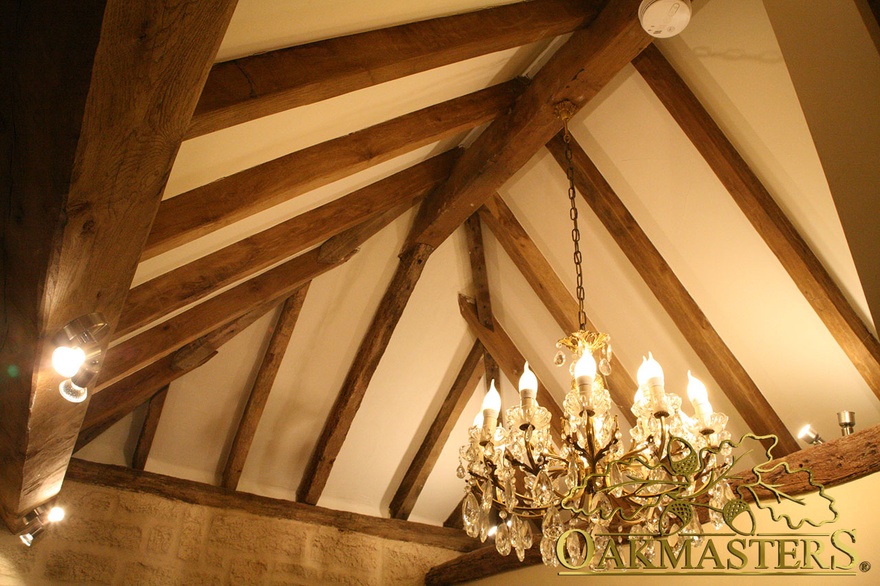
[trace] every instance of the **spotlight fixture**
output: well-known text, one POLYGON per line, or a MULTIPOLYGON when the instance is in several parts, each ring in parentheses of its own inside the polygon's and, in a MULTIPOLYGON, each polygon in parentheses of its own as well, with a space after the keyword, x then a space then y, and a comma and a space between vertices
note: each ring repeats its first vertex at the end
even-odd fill
POLYGON ((23 520, 25 524, 25 528, 17 535, 24 545, 28 547, 32 546, 35 540, 46 531, 48 524, 62 521, 65 516, 65 510, 59 506, 55 506, 46 511, 45 506, 41 506, 30 513, 24 516, 23 520))
POLYGON ((641 26, 648 34, 656 38, 666 38, 674 36, 681 32, 689 23, 692 11, 690 0, 643 0, 640 6, 638 15, 641 26))
POLYGON ((842 411, 837 414, 838 423, 841 428, 842 436, 847 436, 853 433, 856 421, 855 420, 855 413, 851 411, 842 411))
POLYGON ((808 444, 815 445, 823 444, 824 440, 819 435, 817 431, 809 423, 801 428, 798 434, 798 438, 808 444))
POLYGON ((24 545, 28 547, 32 546, 34 541, 45 531, 45 526, 39 521, 34 521, 36 522, 17 535, 24 545))
POLYGON ((102 358, 101 342, 107 331, 107 324, 101 313, 91 313, 77 318, 66 325, 53 339, 56 345, 52 358, 52 365, 59 374, 66 377, 59 386, 59 391, 64 398, 75 403, 83 402, 87 395, 87 388, 97 377, 102 358))

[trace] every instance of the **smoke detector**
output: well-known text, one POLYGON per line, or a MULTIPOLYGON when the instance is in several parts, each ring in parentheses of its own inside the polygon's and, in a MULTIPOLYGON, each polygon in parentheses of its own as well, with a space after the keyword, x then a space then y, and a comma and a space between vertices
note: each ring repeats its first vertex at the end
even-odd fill
POLYGON ((674 36, 681 32, 689 23, 691 15, 691 5, 690 0, 643 0, 639 9, 639 19, 642 27, 650 35, 657 38, 666 38, 674 36))

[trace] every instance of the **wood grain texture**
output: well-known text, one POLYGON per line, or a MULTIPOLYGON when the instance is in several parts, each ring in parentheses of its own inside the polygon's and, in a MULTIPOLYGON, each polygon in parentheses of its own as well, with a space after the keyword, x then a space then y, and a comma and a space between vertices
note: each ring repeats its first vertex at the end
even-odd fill
MULTIPOLYGON (((531 239, 510 209, 501 198, 496 195, 488 199, 480 211, 480 216, 493 233, 499 242, 565 334, 576 331, 580 326, 577 320, 578 310, 578 303, 531 239)), ((613 402, 619 407, 622 414, 631 425, 635 425, 636 419, 630 408, 632 404, 632 396, 637 385, 616 357, 612 355, 611 366, 611 375, 607 377, 609 390, 613 402)), ((599 331, 587 317, 586 325, 589 330, 599 331)))
POLYGON ((276 302, 263 305, 232 322, 222 326, 179 349, 174 353, 159 360, 111 385, 89 399, 88 408, 76 441, 75 451, 81 449, 111 426, 148 400, 165 386, 213 358, 220 347, 275 307, 276 302))
POLYGON ((876 396, 880 399, 880 344, 857 315, 833 279, 761 182, 677 73, 655 47, 632 62, 636 68, 687 135, 756 230, 776 256, 876 396))
MULTIPOLYGON (((811 446, 781 458, 776 458, 761 468, 774 470, 767 474, 762 474, 763 481, 792 496, 814 492, 818 489, 809 483, 809 477, 806 473, 786 474, 781 464, 787 464, 790 470, 807 469, 813 471, 813 484, 820 484, 827 488, 844 484, 880 471, 880 424, 844 437, 839 437, 826 443, 815 446, 811 446)), ((749 470, 737 475, 738 479, 731 482, 732 488, 756 481, 756 476, 749 470)), ((765 491, 756 491, 760 498, 773 498, 765 491)), ((752 500, 752 495, 746 490, 741 493, 746 500, 752 500)))
MULTIPOLYGON (((796 441, 749 375, 714 329, 708 319, 627 209, 577 142, 572 138, 570 143, 577 189, 631 262, 702 362, 749 427, 758 434, 772 434, 778 437, 781 454, 793 453, 799 449, 796 441)), ((548 148, 563 169, 567 167, 564 143, 561 134, 548 143, 548 148)))
POLYGON ((219 63, 212 68, 187 134, 188 139, 244 122, 430 69, 568 33, 585 24, 595 13, 595 4, 572 0, 536 0, 418 22, 321 41, 219 63))
POLYGON ((361 514, 339 511, 246 493, 233 491, 223 488, 148 472, 133 470, 125 467, 95 463, 77 459, 72 459, 67 477, 70 481, 138 493, 149 494, 192 504, 226 510, 233 510, 273 518, 294 520, 338 529, 342 531, 352 531, 387 539, 411 542, 458 551, 470 551, 474 549, 474 540, 468 537, 461 531, 407 521, 366 516, 361 514))
POLYGON ((504 557, 498 552, 493 544, 462 555, 430 569, 425 578, 425 586, 436 586, 468 582, 533 565, 542 563, 540 551, 537 545, 527 550, 525 560, 521 563, 514 552, 504 557))
POLYGON ((4 147, 5 152, 3 220, 4 274, 15 274, 3 296, 15 350, 4 344, 3 364, 17 364, 20 374, 4 397, 0 435, 8 451, 0 454, 0 501, 11 516, 29 511, 58 493, 86 406, 65 404, 57 392, 59 377, 49 370, 49 340, 64 324, 86 313, 101 312, 112 328, 117 321, 172 164, 236 2, 231 0, 195 5, 169 0, 144 4, 111 0, 64 4, 49 2, 7 3, 4 13, 3 72, 4 147))
POLYGON ((291 296, 285 300, 272 331, 271 337, 252 386, 222 473, 221 485, 232 490, 236 490, 249 451, 279 368, 284 357, 304 303, 310 283, 306 283, 291 296))
POLYGON ((197 188, 162 202, 141 258, 147 259, 297 196, 419 148, 470 130, 489 121, 508 109, 521 90, 522 82, 514 80, 404 115, 386 122, 300 150, 197 188))
POLYGON ((147 414, 141 429, 132 459, 132 468, 136 470, 144 470, 161 416, 168 390, 168 386, 166 385, 148 401, 147 414))
POLYGON ((314 209, 305 212, 263 231, 222 248, 137 286, 130 291, 116 332, 117 336, 123 336, 240 280, 245 279, 365 221, 400 205, 411 205, 416 198, 422 197, 446 177, 459 151, 455 149, 431 158, 314 209))
POLYGON ((297 492, 297 501, 313 505, 317 503, 329 477, 334 462, 340 451, 372 378, 426 263, 433 250, 427 246, 416 246, 402 254, 396 271, 380 303, 335 401, 312 453, 297 492))
POLYGON ((94 392, 99 392, 129 375, 174 352, 180 348, 219 327, 232 322, 250 311, 271 301, 285 297, 307 282, 338 265, 322 263, 317 260, 318 251, 314 250, 299 256, 226 291, 164 322, 113 347, 108 351, 94 392))
POLYGON ((391 518, 404 519, 408 518, 438 458, 480 379, 486 371, 483 364, 484 348, 480 342, 476 341, 466 358, 418 450, 410 464, 389 506, 391 518))
MULTIPOLYGON (((459 304, 460 312, 467 322, 471 330, 475 334, 486 349, 495 357, 501 369, 510 381, 518 381, 522 373, 525 362, 524 358, 508 335, 493 317, 493 326, 491 330, 483 325, 477 315, 474 302, 466 297, 459 294, 459 304)), ((567 389, 554 389, 555 393, 551 394, 543 383, 539 381, 537 400, 540 405, 548 409, 552 415, 551 426, 557 436, 560 428, 563 415, 561 409, 553 395, 563 397, 567 389)))
POLYGON ((639 0, 617 0, 607 3, 595 19, 586 28, 576 31, 540 70, 511 110, 494 121, 477 139, 457 163, 446 183, 430 195, 420 207, 410 241, 429 244, 436 248, 468 217, 515 173, 563 126, 555 111, 556 104, 566 100, 579 109, 602 88, 650 42, 651 38, 642 30, 637 17, 639 0))
MULTIPOLYGON (((485 327, 492 329, 493 325, 492 310, 487 268, 485 258, 482 230, 479 217, 475 213, 465 221, 464 228, 473 283, 478 317, 485 327)), ((487 392, 493 380, 500 383, 498 365, 489 353, 485 353, 484 362, 486 376, 487 392)))
POLYGON ((327 263, 335 263, 357 249, 370 238, 397 219, 414 206, 407 204, 403 204, 359 225, 349 229, 332 237, 322 244, 319 250, 319 261, 327 263))

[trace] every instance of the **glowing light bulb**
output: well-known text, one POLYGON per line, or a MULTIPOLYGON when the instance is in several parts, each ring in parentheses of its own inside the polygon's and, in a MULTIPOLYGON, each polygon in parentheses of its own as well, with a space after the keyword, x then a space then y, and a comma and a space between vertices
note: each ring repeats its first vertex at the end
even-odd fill
POLYGON ((487 393, 482 404, 482 409, 484 417, 488 419, 496 417, 500 411, 501 407, 501 399, 499 394, 495 387, 494 380, 491 380, 490 389, 487 393))
POLYGON ((595 359, 590 352, 585 352, 577 362, 575 365, 574 374, 576 381, 579 386, 586 383, 591 384, 595 378, 597 369, 597 365, 595 359))
POLYGON ((708 399, 708 393, 704 384, 698 379, 692 376, 691 372, 687 371, 689 381, 687 389, 688 397, 694 408, 696 417, 703 428, 708 428, 713 409, 708 399))
POLYGON ((52 358, 52 364, 57 373, 68 378, 73 377, 79 370, 86 358, 85 352, 80 347, 59 346, 53 351, 52 358))
POLYGON ((538 381, 535 374, 530 369, 527 360, 525 363, 524 370, 519 380, 519 389, 520 393, 531 391, 531 395, 533 398, 538 386, 538 381))
POLYGON ((637 372, 637 378, 639 385, 647 387, 664 385, 664 374, 661 366, 653 357, 650 351, 647 359, 643 357, 643 361, 637 372))
POLYGON ((59 506, 55 506, 48 512, 47 517, 47 521, 52 522, 59 522, 63 520, 65 516, 65 510, 59 506))

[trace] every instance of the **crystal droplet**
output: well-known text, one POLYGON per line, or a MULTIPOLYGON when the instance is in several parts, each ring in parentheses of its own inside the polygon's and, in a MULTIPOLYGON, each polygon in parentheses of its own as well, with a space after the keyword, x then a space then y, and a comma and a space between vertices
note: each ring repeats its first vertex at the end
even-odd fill
POLYGON ((562 535, 563 531, 561 517, 560 513, 556 507, 550 507, 545 514, 542 524, 542 532, 544 536, 553 540, 557 539, 562 535))
POLYGON ((602 358, 599 363, 598 369, 601 374, 608 377, 611 373, 611 367, 609 362, 606 358, 602 358))
POLYGON ((566 550, 570 564, 573 566, 579 566, 583 565, 586 556, 585 545, 582 545, 580 535, 576 532, 571 532, 566 539, 566 550))
POLYGON ((531 523, 527 520, 523 520, 519 525, 519 533, 518 542, 521 549, 526 550, 532 547, 533 543, 533 533, 531 523))
POLYGON ((498 526, 495 536, 495 541, 496 549, 501 555, 505 556, 509 555, 511 548, 510 533, 508 525, 506 522, 501 522, 498 526))
POLYGON ((532 491, 534 499, 538 505, 542 507, 552 503, 553 495, 552 483, 545 470, 541 470, 537 476, 532 491))
POLYGON ((487 513, 491 510, 492 504, 492 499, 494 488, 489 480, 486 480, 482 486, 482 490, 481 507, 482 511, 487 513))
POLYGON ((563 351, 559 350, 555 355, 553 361, 554 365, 559 366, 565 365, 564 364, 566 360, 566 357, 563 351))
POLYGON ((540 548, 542 556, 542 560, 545 565, 552 567, 558 566, 559 562, 556 555, 556 544, 555 539, 551 539, 545 536, 541 539, 540 548))
POLYGON ((480 506, 474 494, 471 492, 466 496, 462 505, 462 512, 464 528, 469 537, 475 538, 479 534, 478 521, 480 514, 480 506))
POLYGON ((463 479, 465 476, 465 470, 463 466, 459 465, 456 471, 456 474, 459 479, 463 479))
POLYGON ((488 536, 488 532, 490 527, 489 522, 489 516, 486 512, 481 512, 479 516, 478 525, 479 533, 479 537, 481 542, 485 542, 488 536))

